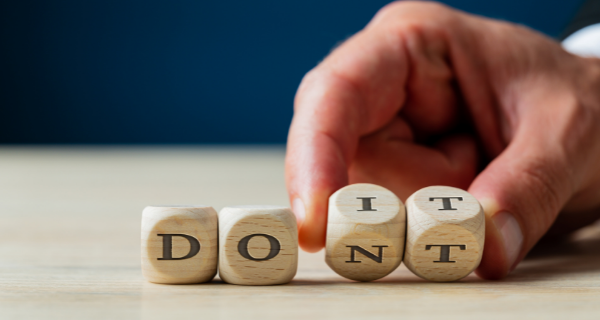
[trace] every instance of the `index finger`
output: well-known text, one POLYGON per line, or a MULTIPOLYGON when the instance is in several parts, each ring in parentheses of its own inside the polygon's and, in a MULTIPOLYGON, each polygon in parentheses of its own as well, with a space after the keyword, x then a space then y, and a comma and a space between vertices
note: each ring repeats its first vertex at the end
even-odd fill
POLYGON ((355 153, 360 137, 381 128, 397 114, 405 99, 405 91, 404 87, 408 74, 408 66, 405 49, 399 33, 383 31, 375 22, 351 38, 338 48, 318 66, 305 76, 298 90, 295 101, 295 112, 288 138, 286 162, 286 181, 291 203, 299 222, 299 243, 305 251, 314 252, 324 247, 326 231, 328 198, 334 192, 348 183, 347 169, 355 153))

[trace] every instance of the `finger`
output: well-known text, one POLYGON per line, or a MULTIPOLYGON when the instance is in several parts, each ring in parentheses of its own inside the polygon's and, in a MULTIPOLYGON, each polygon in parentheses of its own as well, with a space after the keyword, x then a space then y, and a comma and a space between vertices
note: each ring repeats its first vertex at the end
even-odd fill
POLYGON ((483 256, 477 274, 486 279, 499 279, 505 277, 524 257, 527 253, 546 232, 553 223, 559 211, 570 197, 574 186, 569 162, 557 134, 540 127, 552 120, 539 116, 534 120, 525 122, 507 149, 488 166, 474 181, 469 190, 481 203, 486 215, 486 235, 483 256))
POLYGON ((347 184, 347 168, 354 155, 360 137, 386 124, 399 110, 405 99, 404 86, 408 71, 402 42, 372 28, 361 32, 346 42, 329 56, 324 62, 308 74, 303 80, 295 99, 295 113, 288 138, 288 153, 286 157, 286 180, 291 203, 300 223, 299 236, 300 245, 307 251, 316 251, 322 248, 325 242, 327 203, 328 198, 333 192, 347 184))
POLYGON ((423 30, 416 36, 406 36, 407 51, 411 62, 411 70, 407 84, 408 97, 402 113, 419 136, 427 136, 443 132, 451 127, 456 119, 457 99, 456 92, 458 92, 452 69, 449 63, 448 50, 444 39, 433 32, 423 30))

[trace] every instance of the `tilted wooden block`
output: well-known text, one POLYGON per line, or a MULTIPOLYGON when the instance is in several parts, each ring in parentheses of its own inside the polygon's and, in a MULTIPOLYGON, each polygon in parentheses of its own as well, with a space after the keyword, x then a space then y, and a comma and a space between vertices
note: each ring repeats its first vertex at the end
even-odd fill
POLYGON ((206 206, 148 206, 143 210, 142 219, 141 245, 142 249, 142 271, 145 278, 150 282, 168 284, 188 284, 206 282, 212 280, 217 273, 218 251, 218 214, 212 207, 206 206))
POLYGON ((326 250, 326 262, 338 274, 349 279, 360 281, 371 281, 384 277, 396 269, 402 261, 405 238, 405 207, 395 194, 383 187, 371 184, 353 184, 336 191, 330 198, 329 203, 326 250))
POLYGON ((248 285, 271 285, 282 284, 290 282, 296 273, 298 261, 298 244, 296 219, 292 212, 289 208, 272 206, 238 206, 223 208, 219 213, 219 275, 221 279, 231 284, 248 285))
POLYGON ((479 264, 483 253, 485 233, 485 219, 483 211, 478 201, 466 191, 456 188, 440 186, 432 186, 420 190, 411 195, 407 201, 407 239, 404 263, 415 274, 425 279, 433 281, 453 281, 461 279, 471 273, 479 264))

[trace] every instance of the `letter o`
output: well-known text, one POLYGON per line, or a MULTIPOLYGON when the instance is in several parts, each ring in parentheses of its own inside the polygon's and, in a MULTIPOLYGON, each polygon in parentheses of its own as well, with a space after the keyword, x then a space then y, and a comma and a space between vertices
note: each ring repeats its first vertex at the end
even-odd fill
POLYGON ((270 235, 266 234, 253 234, 245 237, 240 240, 238 244, 238 252, 245 258, 249 260, 258 261, 262 261, 269 260, 277 256, 281 248, 280 242, 274 237, 270 235), (248 246, 249 242, 252 238, 258 236, 264 237, 269 241, 270 245, 270 252, 266 257, 262 258, 256 258, 251 256, 248 250, 248 246))

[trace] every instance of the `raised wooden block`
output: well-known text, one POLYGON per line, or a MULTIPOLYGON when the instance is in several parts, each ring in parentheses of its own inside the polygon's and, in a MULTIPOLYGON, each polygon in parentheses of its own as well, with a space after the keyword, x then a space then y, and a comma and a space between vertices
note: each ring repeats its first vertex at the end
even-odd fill
POLYGON ((328 222, 326 246, 326 262, 338 274, 349 279, 360 281, 371 281, 384 277, 396 269, 402 261, 405 238, 405 208, 402 202, 395 194, 383 187, 371 184, 353 184, 340 189, 331 196, 329 200, 328 222))
POLYGON ((284 284, 290 282, 296 274, 298 261, 298 242, 296 218, 289 208, 273 206, 236 206, 223 208, 219 213, 219 236, 220 240, 219 253, 219 277, 228 283, 242 285, 269 285, 284 284))
POLYGON ((411 195, 407 201, 407 239, 404 263, 412 272, 421 277, 428 280, 441 282, 458 280, 470 274, 479 264, 483 253, 485 233, 485 217, 479 202, 468 192, 456 188, 440 186, 425 187, 411 195))
POLYGON ((217 272, 218 238, 218 214, 212 207, 206 206, 148 206, 143 210, 142 219, 141 245, 142 249, 142 274, 149 282, 168 284, 188 284, 206 282, 213 279, 217 272))

